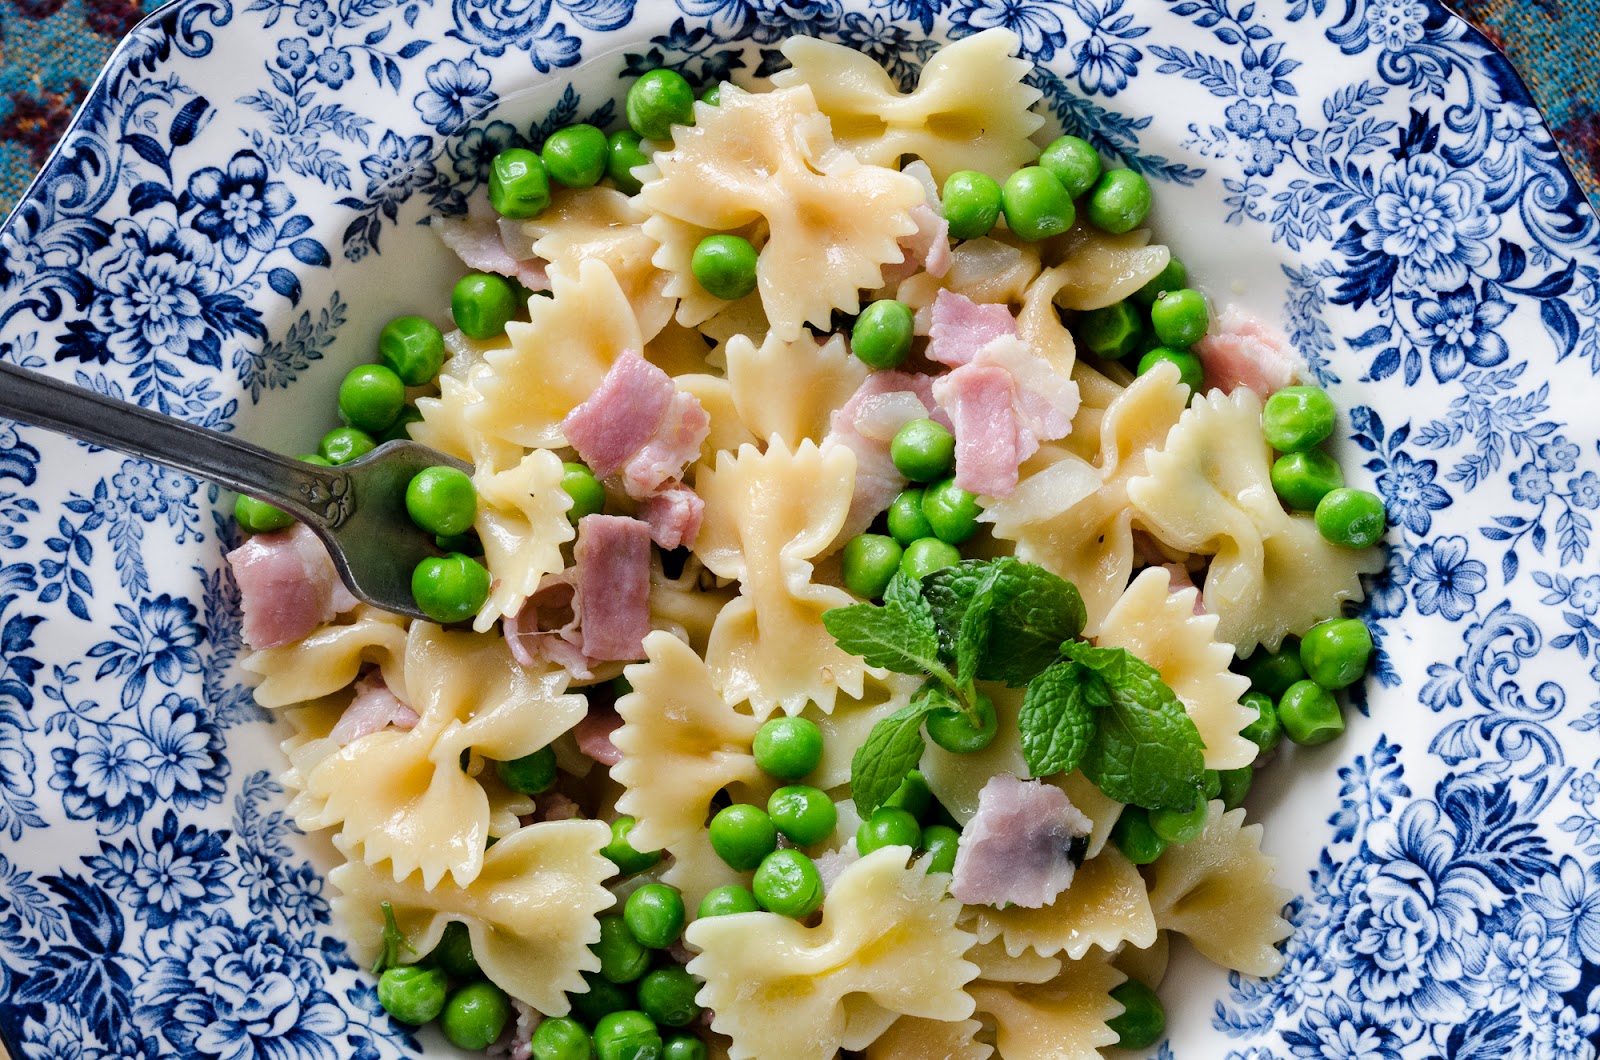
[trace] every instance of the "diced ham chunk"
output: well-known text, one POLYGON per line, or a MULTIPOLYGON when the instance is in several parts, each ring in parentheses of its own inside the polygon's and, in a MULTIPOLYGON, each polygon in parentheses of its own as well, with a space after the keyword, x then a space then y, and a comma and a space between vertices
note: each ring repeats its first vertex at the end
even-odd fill
POLYGON ((1230 304, 1213 326, 1213 330, 1199 340, 1192 348, 1201 361, 1204 371, 1203 390, 1219 389, 1229 393, 1241 386, 1251 389, 1264 398, 1293 383, 1299 369, 1299 360, 1285 336, 1259 319, 1230 304))
POLYGON ((642 640, 650 630, 649 596, 650 584, 650 533, 647 524, 632 518, 595 514, 579 520, 575 557, 578 612, 582 615, 583 653, 593 660, 636 660, 644 657, 642 640))
POLYGON ((976 304, 964 295, 941 289, 933 302, 927 356, 931 360, 954 367, 970 363, 979 351, 997 337, 1018 335, 1018 324, 1005 304, 976 304))
POLYGON ((969 492, 990 497, 1008 497, 1018 485, 1018 466, 1036 452, 1040 442, 1065 437, 1080 403, 1077 384, 1061 374, 1013 335, 991 340, 967 363, 935 381, 934 394, 940 406, 950 414, 956 441, 956 485, 969 492))
POLYGON ((573 730, 574 737, 581 752, 599 764, 609 767, 621 761, 622 753, 613 743, 611 737, 623 725, 623 720, 612 706, 592 707, 589 713, 577 723, 573 730))
POLYGON ((502 627, 508 646, 517 662, 525 667, 534 668, 547 663, 561 666, 579 680, 591 679, 593 662, 584 652, 576 584, 577 568, 569 568, 562 573, 546 575, 518 613, 503 620, 502 627))
POLYGON ((823 444, 843 444, 856 454, 857 467, 851 507, 837 541, 842 542, 862 532, 908 483, 895 467, 890 456, 890 441, 904 423, 931 415, 949 425, 949 419, 934 406, 932 377, 915 373, 878 370, 869 375, 853 396, 831 416, 830 430, 823 444))
POLYGON ((952 262, 948 223, 938 209, 925 202, 911 208, 910 215, 918 227, 914 233, 900 238, 899 246, 905 256, 903 262, 886 264, 881 272, 884 286, 896 284, 922 269, 937 278, 945 275, 952 262))
POLYGON ((694 491, 680 484, 663 490, 641 502, 637 515, 649 526, 651 539, 661 547, 668 550, 693 546, 704 515, 704 502, 694 491))
POLYGON ((545 262, 539 259, 519 261, 507 250, 496 219, 472 216, 449 217, 435 216, 430 222, 442 240, 469 268, 482 272, 490 272, 516 279, 530 290, 548 290, 550 285, 545 270, 545 262))
POLYGON ((814 860, 825 891, 831 890, 843 872, 860 859, 855 840, 851 839, 838 849, 820 854, 814 860))
POLYGON ((1069 853, 1074 840, 1089 834, 1092 822, 1074 807, 1061 789, 1037 780, 1022 781, 1008 773, 991 777, 979 794, 978 810, 962 833, 950 888, 951 895, 966 904, 1000 905, 1008 902, 1024 908, 1040 908, 1054 901, 1070 884, 1076 869, 1069 853))
POLYGON ((511 998, 511 1003, 516 1014, 515 1023, 504 1031, 499 1040, 491 1044, 486 1051, 487 1056, 498 1058, 503 1057, 507 1060, 533 1060, 532 1038, 543 1018, 542 1014, 518 998, 511 998))
POLYGON ((643 499, 681 479, 685 468, 697 458, 710 429, 710 417, 693 394, 679 392, 675 394, 652 435, 628 462, 624 471, 624 488, 630 496, 643 499))
POLYGON ((254 536, 226 555, 240 592, 243 640, 253 649, 262 650, 298 641, 357 603, 341 581, 323 544, 307 527, 298 523, 286 530, 254 536))
POLYGON ((558 792, 548 792, 538 796, 533 821, 556 821, 573 819, 582 816, 582 809, 579 804, 565 794, 558 792))
POLYGON ((408 731, 418 723, 418 715, 406 704, 396 697, 386 684, 381 672, 375 670, 354 684, 355 696, 343 712, 329 735, 340 745, 344 746, 362 737, 382 730, 390 726, 408 731))

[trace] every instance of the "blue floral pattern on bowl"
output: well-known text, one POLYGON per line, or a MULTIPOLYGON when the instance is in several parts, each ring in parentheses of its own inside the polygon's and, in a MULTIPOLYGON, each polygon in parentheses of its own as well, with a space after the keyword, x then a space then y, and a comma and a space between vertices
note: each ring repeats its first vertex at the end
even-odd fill
MULTIPOLYGON (((577 120, 613 123, 619 79, 664 63, 699 81, 770 74, 789 34, 824 35, 872 56, 908 85, 937 42, 1004 25, 1021 37, 1048 115, 1159 182, 1158 228, 1215 294, 1277 319, 1346 410, 1341 456, 1353 479, 1382 493, 1392 517, 1389 557, 1363 612, 1381 651, 1342 742, 1271 765, 1253 799, 1296 900, 1286 971, 1266 983, 1177 960, 1164 1058, 1593 1058, 1600 1030, 1600 575, 1592 533, 1600 501, 1600 435, 1590 406, 1600 372, 1600 232, 1516 74, 1479 36, 1432 0, 681 0, 675 5, 618 0, 179 0, 136 29, 115 55, 59 151, 0 233, 0 356, 191 421, 299 451, 323 430, 341 367, 365 359, 385 318, 406 310, 442 317, 450 261, 418 221, 466 207, 495 153, 577 120)), ((237 539, 218 491, 170 471, 0 422, 0 1032, 14 1057, 248 1057, 373 1059, 418 1053, 421 1043, 384 1015, 332 926, 322 876, 328 854, 285 819, 275 730, 241 683, 236 595, 220 556, 237 539)))

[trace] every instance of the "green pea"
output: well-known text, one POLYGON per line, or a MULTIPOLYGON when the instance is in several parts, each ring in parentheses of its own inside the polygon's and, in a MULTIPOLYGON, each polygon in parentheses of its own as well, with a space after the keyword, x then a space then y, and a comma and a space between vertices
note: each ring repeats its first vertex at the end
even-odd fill
POLYGON ((1278 457, 1271 467, 1271 480, 1275 493, 1288 509, 1298 511, 1314 511, 1324 496, 1344 485, 1342 470, 1336 461, 1320 450, 1314 449, 1302 452, 1287 453, 1278 457))
POLYGON ((447 1039, 458 1048, 474 1051, 482 1050, 499 1038, 511 1014, 511 1006, 505 993, 497 986, 485 979, 461 987, 450 995, 438 1018, 440 1027, 447 1039))
POLYGON ((1204 337, 1210 325, 1209 312, 1204 296, 1190 287, 1178 290, 1165 292, 1150 307, 1150 319, 1155 336, 1164 345, 1171 347, 1189 347, 1204 337))
POLYGON ((451 921, 446 925, 439 942, 429 955, 432 961, 450 976, 459 980, 480 977, 482 973, 474 954, 467 926, 459 921, 451 921))
POLYGON ((662 140, 671 138, 673 125, 692 125, 694 121, 693 111, 694 91, 682 75, 670 69, 657 69, 641 75, 627 91, 625 109, 629 126, 643 138, 662 140))
POLYGON ((1337 409, 1327 392, 1315 386, 1290 386, 1276 391, 1265 402, 1262 415, 1263 436, 1277 451, 1289 453, 1309 450, 1330 436, 1335 425, 1337 409))
POLYGON ((372 436, 363 431, 353 427, 341 427, 328 432, 319 442, 318 451, 320 455, 334 465, 340 465, 356 460, 376 447, 376 443, 372 436))
POLYGON ((937 570, 956 565, 961 559, 959 551, 953 546, 930 536, 913 542, 904 549, 899 570, 919 582, 925 577, 937 570))
POLYGON ((928 855, 926 871, 930 873, 948 873, 953 871, 955 861, 959 848, 960 833, 950 827, 935 824, 925 827, 922 831, 921 842, 928 855))
POLYGON ((857 851, 863 855, 888 846, 905 846, 915 849, 921 845, 922 829, 916 818, 906 810, 881 805, 870 816, 858 826, 856 837, 857 851))
POLYGON ((1011 174, 1002 185, 1001 199, 1002 209, 1010 230, 1024 241, 1035 242, 1067 232, 1076 220, 1072 197, 1059 179, 1048 170, 1039 166, 1026 166, 1011 174))
POLYGON ((1116 360, 1133 352, 1144 332, 1144 315, 1136 306, 1125 300, 1083 314, 1077 321, 1076 331, 1080 342, 1087 351, 1102 359, 1116 360))
POLYGON ((636 1000, 632 986, 615 984, 595 972, 583 972, 582 976, 588 988, 585 992, 568 994, 568 999, 577 1018, 592 1026, 609 1013, 633 1008, 636 1000))
POLYGON ((414 1026, 426 1024, 438 1016, 445 1005, 447 993, 447 982, 444 970, 411 965, 388 968, 380 977, 377 986, 377 996, 380 1004, 388 1014, 399 1022, 414 1026))
POLYGON ((399 415, 390 427, 375 439, 379 444, 396 440, 410 440, 409 425, 423 421, 422 413, 413 405, 407 404, 402 409, 399 415))
POLYGON ((694 1000, 700 986, 699 981, 681 966, 669 966, 652 971, 639 982, 638 995, 640 1008, 659 1025, 682 1027, 692 1023, 700 1014, 701 1010, 694 1000))
POLYGON ((242 494, 237 496, 234 508, 234 516, 242 532, 253 534, 268 533, 284 529, 296 522, 293 516, 272 504, 242 494))
POLYGON ((1322 536, 1331 543, 1349 548, 1366 548, 1378 542, 1384 534, 1387 518, 1384 502, 1377 495, 1360 489, 1341 487, 1328 492, 1317 504, 1314 514, 1315 523, 1322 536))
POLYGON ((768 799, 767 811, 778 831, 798 846, 808 846, 821 842, 834 832, 837 822, 837 810, 832 800, 820 789, 800 784, 777 788, 768 799))
POLYGON ((727 234, 717 234, 704 237, 696 247, 691 259, 691 271, 702 288, 715 297, 726 300, 741 298, 755 290, 758 280, 757 272, 758 252, 748 240, 739 236, 727 234))
POLYGON ((1178 368, 1181 382, 1189 387, 1191 393, 1197 394, 1202 391, 1204 372, 1201 360, 1193 353, 1164 346, 1158 346, 1144 353, 1138 362, 1137 374, 1142 375, 1153 369, 1159 363, 1171 363, 1178 368))
POLYGON ((678 939, 686 920, 686 910, 681 893, 674 887, 660 883, 650 883, 641 886, 628 896, 624 906, 623 918, 634 939, 646 948, 665 949, 678 939))
POLYGON ((1314 627, 1303 636, 1300 646, 1300 659, 1309 678, 1330 691, 1344 688, 1360 680, 1368 666, 1373 648, 1373 642, 1368 628, 1360 619, 1346 618, 1326 621, 1314 627))
POLYGON ((987 747, 993 740, 997 732, 998 722, 993 704, 989 697, 981 693, 976 693, 973 702, 977 723, 964 712, 948 707, 937 708, 929 712, 926 719, 927 734, 936 745, 951 753, 974 753, 987 747))
POLYGON ((688 1035, 676 1035, 666 1041, 661 1060, 708 1060, 709 1054, 705 1043, 699 1038, 688 1035))
POLYGON ((945 181, 942 191, 942 213, 947 222, 950 238, 962 240, 984 237, 993 229, 1001 213, 1002 191, 1000 184, 992 177, 982 172, 964 170, 952 173, 945 181))
POLYGON ((1152 829, 1147 812, 1141 807, 1130 805, 1124 807, 1112 829, 1110 839, 1130 862, 1136 865, 1143 865, 1153 863, 1165 849, 1167 843, 1152 829))
POLYGON ((1123 1048, 1139 1050, 1151 1048, 1163 1036, 1166 1024, 1164 1008, 1155 992, 1145 984, 1135 979, 1129 979, 1111 991, 1111 997, 1123 1006, 1124 1011, 1107 1022, 1107 1027, 1118 1035, 1117 1045, 1123 1048))
POLYGON ((748 888, 738 885, 723 885, 710 890, 702 900, 697 911, 697 919, 719 916, 759 911, 760 905, 748 888))
POLYGON ((1277 709, 1284 734, 1293 742, 1305 746, 1315 746, 1331 741, 1344 732, 1345 723, 1338 703, 1331 692, 1311 680, 1303 680, 1290 686, 1280 699, 1277 709))
POLYGON ((589 947, 601 961, 600 974, 613 983, 628 983, 637 980, 648 970, 651 959, 650 951, 633 936, 623 916, 613 914, 599 917, 600 939, 589 947))
POLYGON ((912 769, 893 794, 884 801, 883 805, 905 810, 920 820, 926 819, 933 807, 934 798, 925 776, 920 770, 912 769))
POLYGON ((488 597, 490 586, 490 574, 477 560, 460 553, 452 553, 442 557, 428 557, 419 562, 413 572, 411 583, 412 594, 421 610, 436 623, 445 624, 463 621, 477 614, 488 597))
POLYGON ((858 316, 852 328, 850 342, 851 350, 862 362, 875 369, 891 369, 899 366, 910 352, 913 334, 913 313, 909 306, 894 299, 880 299, 869 304, 858 316))
POLYGON ((1208 814, 1208 804, 1202 800, 1192 811, 1180 812, 1162 809, 1152 809, 1147 812, 1148 823, 1153 832, 1168 844, 1181 844, 1189 842, 1198 837, 1204 829, 1208 814))
POLYGON ((548 176, 568 188, 587 188, 594 185, 605 175, 608 151, 608 145, 605 133, 593 125, 577 124, 555 131, 545 142, 540 153, 548 176))
POLYGON ((700 101, 709 105, 715 107, 720 105, 720 92, 721 82, 712 85, 703 91, 700 97, 700 101))
POLYGON ((608 136, 607 175, 619 190, 628 195, 638 194, 642 184, 633 174, 634 169, 649 163, 650 159, 641 148, 641 136, 630 130, 620 130, 608 136))
POLYGON ((472 527, 477 513, 477 495, 472 479, 463 471, 447 465, 436 465, 424 469, 416 474, 406 486, 405 502, 408 513, 416 525, 430 533, 442 536, 451 536, 464 533, 472 527))
POLYGON ((617 867, 619 874, 630 875, 647 870, 659 862, 662 856, 660 851, 639 852, 630 844, 629 837, 636 821, 632 816, 622 815, 611 823, 612 837, 610 843, 600 852, 617 867))
POLYGON ((512 219, 525 219, 535 217, 550 204, 549 178, 543 161, 539 155, 525 148, 511 148, 498 153, 491 162, 488 189, 491 206, 502 216, 512 219))
POLYGON ((341 419, 348 425, 375 434, 383 432, 391 426, 405 404, 405 386, 396 373, 382 364, 359 365, 346 374, 338 389, 338 408, 341 419))
POLYGON ((397 374, 407 386, 420 386, 429 383, 438 375, 445 356, 442 333, 430 320, 417 316, 402 316, 389 321, 379 334, 378 348, 380 361, 397 374))
POLYGON ((1131 299, 1141 305, 1150 307, 1162 293, 1178 290, 1186 287, 1188 278, 1186 268, 1177 258, 1171 258, 1162 271, 1131 295, 1131 299))
POLYGON ((1103 231, 1113 234, 1126 233, 1139 226, 1147 217, 1152 204, 1151 187, 1143 176, 1129 169, 1114 169, 1103 173, 1090 193, 1086 210, 1089 221, 1103 231))
POLYGON ((527 755, 512 760, 496 762, 496 772, 503 783, 512 790, 524 794, 539 794, 549 789, 555 782, 557 775, 557 763, 553 746, 546 746, 527 755))
MULTIPOLYGON (((1276 748, 1282 738, 1282 729, 1275 702, 1270 696, 1257 690, 1241 695, 1239 703, 1255 712, 1255 718, 1240 731, 1239 735, 1257 745, 1259 755, 1265 755, 1276 748)), ((1296 680, 1304 679, 1304 672, 1302 668, 1296 680)))
POLYGON ((905 423, 896 433, 891 441, 890 452, 891 458, 897 469, 908 478, 917 482, 929 482, 946 476, 954 468, 955 440, 950 430, 932 419, 920 418, 905 423))
POLYGON ((1299 659, 1299 639, 1286 636, 1278 652, 1271 652, 1262 647, 1235 665, 1238 672, 1250 680, 1252 689, 1274 699, 1280 696, 1290 685, 1306 676, 1304 668, 1299 659))
POLYGON ((922 510, 924 490, 920 488, 912 488, 901 492, 890 505, 886 514, 887 527, 895 541, 903 547, 919 538, 933 536, 933 530, 922 510))
POLYGON ((471 273, 457 282, 452 291, 451 303, 452 317, 457 327, 470 338, 482 340, 491 339, 504 334, 506 325, 515 315, 517 307, 516 293, 511 282, 503 276, 485 273, 471 273))
POLYGON ((785 716, 770 719, 758 729, 753 740, 753 755, 758 766, 771 776, 785 780, 796 780, 812 772, 820 762, 823 752, 823 736, 817 724, 806 718, 785 716))
POLYGON ((708 828, 710 842, 715 852, 732 868, 742 871, 754 869, 776 848, 777 831, 769 815, 759 807, 747 804, 733 804, 722 809, 713 817, 708 828))
POLYGON ((846 588, 856 595, 868 600, 880 598, 899 567, 903 554, 902 546, 891 537, 874 534, 861 534, 847 542, 841 554, 842 579, 846 588))
POLYGON ((597 1060, 658 1060, 663 1046, 659 1032, 654 1022, 643 1011, 624 1010, 606 1015, 596 1023, 593 1038, 597 1060))
POLYGON ((585 464, 574 462, 564 462, 560 486, 573 501, 567 512, 568 521, 575 524, 583 517, 603 511, 606 498, 604 486, 585 464))
POLYGON ((753 877, 752 890, 758 901, 767 911, 797 919, 808 916, 823 904, 824 890, 820 875, 812 859, 798 850, 784 849, 772 852, 763 859, 753 877))
POLYGON ((593 1056, 592 1039, 589 1031, 574 1019, 567 1017, 550 1017, 542 1020, 531 1036, 530 1046, 533 1060, 590 1060, 593 1056))
POLYGON ((1100 178, 1103 168, 1099 154, 1087 140, 1074 136, 1065 135, 1052 142, 1041 154, 1038 164, 1057 178, 1074 200, 1089 191, 1100 178))
POLYGON ((952 545, 960 545, 978 532, 978 517, 982 510, 975 495, 955 485, 954 479, 950 477, 927 487, 923 498, 922 511, 936 538, 952 545))
POLYGON ((1234 769, 1221 771, 1221 787, 1220 796, 1226 809, 1231 810, 1241 806, 1252 785, 1255 770, 1250 765, 1234 769))

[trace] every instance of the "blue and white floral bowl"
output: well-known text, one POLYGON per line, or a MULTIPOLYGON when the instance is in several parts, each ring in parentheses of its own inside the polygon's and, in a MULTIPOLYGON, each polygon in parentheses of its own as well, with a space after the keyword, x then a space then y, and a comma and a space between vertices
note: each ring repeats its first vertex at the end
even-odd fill
MULTIPOLYGON (((497 151, 574 120, 612 121, 619 75, 669 63, 699 80, 770 73, 781 39, 803 32, 844 40, 908 80, 938 40, 1004 24, 1022 36, 1050 113, 1159 183, 1158 229, 1214 292, 1279 320, 1346 410, 1344 464, 1389 503, 1392 552, 1366 607, 1381 659, 1343 741, 1270 767, 1251 801, 1297 900, 1286 971, 1264 983, 1178 961, 1168 993, 1172 1032, 1160 1058, 1592 1058, 1600 1014, 1600 551, 1592 537, 1600 496, 1600 231, 1517 77, 1480 36, 1431 0, 640 0, 182 0, 145 22, 120 48, 46 171, 0 233, 0 356, 199 423, 297 452, 321 434, 343 368, 369 356, 382 321, 403 310, 444 318, 451 262, 418 220, 463 206, 497 151)), ((27 427, 0 423, 0 1028, 13 1057, 357 1058, 414 1054, 420 1045, 385 1017, 329 924, 324 848, 283 819, 276 734, 241 683, 235 594, 220 561, 234 534, 215 488, 27 427)))

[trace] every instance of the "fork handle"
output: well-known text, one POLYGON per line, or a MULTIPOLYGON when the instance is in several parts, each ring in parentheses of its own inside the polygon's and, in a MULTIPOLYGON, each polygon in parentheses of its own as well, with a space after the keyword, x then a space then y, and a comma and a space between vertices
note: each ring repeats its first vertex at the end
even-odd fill
POLYGON ((316 529, 337 527, 348 516, 351 500, 349 473, 288 458, 221 432, 214 431, 79 387, 31 370, 0 361, 0 415, 168 466, 278 506, 316 529))

